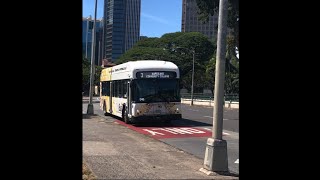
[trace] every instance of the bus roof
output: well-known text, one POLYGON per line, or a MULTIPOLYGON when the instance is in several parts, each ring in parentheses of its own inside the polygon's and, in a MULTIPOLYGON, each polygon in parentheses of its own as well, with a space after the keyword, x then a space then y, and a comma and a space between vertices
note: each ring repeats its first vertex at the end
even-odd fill
POLYGON ((153 69, 157 69, 162 68, 170 70, 175 70, 179 68, 173 63, 168 61, 154 60, 141 60, 137 61, 130 61, 122 65, 127 64, 130 66, 131 70, 144 70, 148 69, 152 70, 153 69))
POLYGON ((156 60, 139 60, 137 61, 131 61, 111 67, 104 69, 103 68, 102 76, 109 76, 106 80, 110 79, 111 80, 123 79, 128 78, 135 78, 136 72, 141 71, 173 71, 177 73, 177 78, 179 78, 179 68, 173 63, 168 61, 156 60), (108 73, 106 72, 110 72, 112 74, 108 75, 107 75, 108 73))

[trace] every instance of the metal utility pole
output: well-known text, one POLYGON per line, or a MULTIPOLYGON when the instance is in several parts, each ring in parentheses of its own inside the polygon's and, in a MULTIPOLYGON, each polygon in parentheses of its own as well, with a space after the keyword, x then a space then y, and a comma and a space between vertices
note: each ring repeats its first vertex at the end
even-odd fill
POLYGON ((102 65, 99 63, 101 62, 100 59, 101 57, 100 52, 101 48, 100 45, 100 41, 99 39, 98 50, 98 66, 102 65))
POLYGON ((87 20, 86 36, 86 46, 85 57, 88 58, 87 53, 88 55, 88 46, 87 48, 88 44, 88 39, 89 25, 91 19, 91 17, 89 21, 89 18, 86 18, 87 20))
POLYGON ((87 109, 87 114, 91 115, 94 114, 94 108, 92 102, 93 91, 94 75, 95 63, 94 65, 95 57, 95 47, 96 33, 95 28, 96 30, 96 25, 97 7, 97 0, 95 0, 95 9, 94 14, 95 12, 94 21, 92 32, 92 42, 91 59, 91 66, 90 81, 89 98, 89 103, 87 109))
POLYGON ((194 68, 195 54, 195 50, 194 49, 192 50, 193 56, 193 63, 192 74, 192 78, 191 93, 191 105, 190 103, 191 107, 193 105, 193 101, 194 87, 194 68))
POLYGON ((208 138, 206 148, 204 163, 204 169, 211 171, 218 172, 228 172, 228 163, 227 146, 227 142, 222 139, 223 121, 224 88, 225 78, 225 67, 226 47, 227 25, 228 4, 228 0, 219 0, 219 10, 218 31, 216 65, 215 85, 214 96, 213 126, 212 133, 212 138, 208 138))

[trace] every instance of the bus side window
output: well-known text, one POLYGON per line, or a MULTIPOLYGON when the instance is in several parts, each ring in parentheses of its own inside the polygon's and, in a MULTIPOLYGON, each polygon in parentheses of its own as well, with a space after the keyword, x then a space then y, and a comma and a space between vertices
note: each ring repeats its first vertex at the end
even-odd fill
POLYGON ((113 81, 113 88, 114 86, 113 91, 113 97, 117 97, 117 81, 113 81))
POLYGON ((102 96, 110 96, 110 82, 103 82, 101 83, 102 85, 102 93, 101 91, 102 96))
POLYGON ((106 96, 110 96, 110 82, 108 82, 110 81, 106 82, 106 96))
POLYGON ((101 89, 101 95, 103 96, 105 91, 104 88, 104 83, 106 82, 99 82, 101 83, 101 87, 102 91, 101 89))
POLYGON ((119 97, 119 81, 115 81, 115 97, 119 97))
POLYGON ((127 87, 128 81, 126 80, 124 80, 122 84, 123 84, 123 97, 126 98, 127 98, 127 87))
POLYGON ((102 90, 101 92, 102 96, 105 96, 106 90, 106 82, 101 82, 102 90))
POLYGON ((118 86, 119 84, 119 97, 122 98, 123 96, 123 80, 117 82, 119 82, 118 86))
POLYGON ((117 81, 117 97, 120 97, 120 81, 117 81))
POLYGON ((113 81, 112 84, 112 97, 115 97, 115 91, 116 81, 113 81))

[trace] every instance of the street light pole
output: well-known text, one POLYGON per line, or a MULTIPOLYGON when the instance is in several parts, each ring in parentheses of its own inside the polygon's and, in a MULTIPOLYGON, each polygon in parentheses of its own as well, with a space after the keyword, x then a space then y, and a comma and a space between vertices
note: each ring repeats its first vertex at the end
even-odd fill
MULTIPOLYGON (((98 62, 97 63, 98 63, 98 66, 100 66, 101 64, 100 64, 100 58, 101 58, 101 55, 100 55, 100 40, 99 40, 99 44, 98 44, 98 62)), ((100 38, 99 38, 100 39, 100 38)))
POLYGON ((218 31, 216 65, 215 85, 214 100, 213 123, 212 138, 208 138, 206 147, 204 163, 204 167, 206 170, 218 172, 228 172, 228 163, 227 146, 227 142, 222 139, 223 121, 224 86, 225 80, 225 68, 226 46, 227 26, 228 4, 228 0, 219 0, 219 10, 218 31))
POLYGON ((194 87, 194 68, 195 54, 195 50, 192 51, 193 55, 193 63, 192 74, 192 78, 191 93, 191 107, 193 105, 193 101, 194 87))
POLYGON ((90 24, 89 18, 87 18, 87 22, 86 35, 86 46, 85 57, 88 58, 87 54, 88 52, 88 46, 87 48, 88 44, 88 38, 89 26, 89 22, 90 24))
POLYGON ((95 11, 94 22, 92 32, 92 42, 91 59, 91 66, 90 81, 89 98, 89 103, 87 109, 87 114, 91 115, 94 114, 94 108, 92 103, 93 89, 94 77, 94 73, 95 63, 94 65, 95 59, 95 43, 96 37, 95 33, 96 25, 97 7, 97 0, 95 0, 95 11))

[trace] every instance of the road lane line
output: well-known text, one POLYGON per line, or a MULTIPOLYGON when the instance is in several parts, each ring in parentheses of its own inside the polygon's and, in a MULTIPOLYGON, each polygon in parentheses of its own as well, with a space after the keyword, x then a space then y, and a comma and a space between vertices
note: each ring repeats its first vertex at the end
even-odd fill
MULTIPOLYGON (((211 130, 213 129, 204 127, 203 129, 205 129, 209 131, 213 131, 211 130)), ((229 133, 223 132, 223 135, 231 135, 229 133)))
POLYGON ((240 164, 239 163, 239 159, 237 159, 234 163, 240 164))
MULTIPOLYGON (((208 116, 202 116, 205 117, 212 118, 214 117, 208 116)), ((230 120, 228 119, 222 119, 225 120, 230 120)))
POLYGON ((188 109, 189 110, 198 112, 200 110, 188 109))
POLYGON ((205 117, 212 118, 214 117, 208 116, 202 116, 205 117))
POLYGON ((212 129, 210 128, 202 128, 210 131, 212 131, 212 129))

